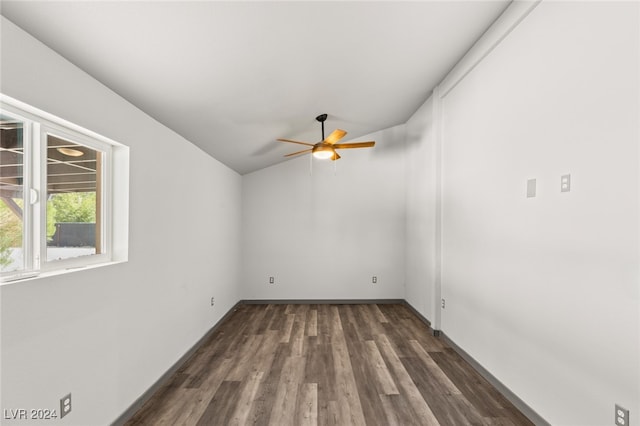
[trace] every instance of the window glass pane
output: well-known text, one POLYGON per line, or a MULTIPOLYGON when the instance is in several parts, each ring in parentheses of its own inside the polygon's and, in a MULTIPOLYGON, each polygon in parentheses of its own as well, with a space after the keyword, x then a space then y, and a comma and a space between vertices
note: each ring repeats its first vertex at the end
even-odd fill
POLYGON ((101 173, 102 152, 86 146, 51 135, 47 135, 47 198, 46 213, 47 261, 53 261, 97 254, 101 252, 101 211, 100 207, 101 191, 100 179, 101 173))
POLYGON ((24 178, 24 131, 24 123, 5 115, 0 115, 0 271, 5 272, 17 271, 24 268, 24 222, 23 218, 24 178))

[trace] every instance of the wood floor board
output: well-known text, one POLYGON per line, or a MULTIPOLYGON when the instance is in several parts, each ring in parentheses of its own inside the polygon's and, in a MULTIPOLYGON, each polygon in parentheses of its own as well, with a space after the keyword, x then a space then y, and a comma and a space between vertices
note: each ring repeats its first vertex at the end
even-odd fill
POLYGON ((285 304, 285 313, 288 314, 295 314, 295 310, 297 309, 298 305, 294 304, 285 304))
POLYGON ((331 328, 330 313, 331 305, 322 304, 318 306, 318 318, 317 322, 318 340, 322 343, 330 344, 331 328))
POLYGON ((176 405, 173 403, 176 398, 176 393, 178 388, 173 388, 169 386, 165 386, 153 395, 154 404, 146 404, 128 421, 127 425, 134 426, 149 424, 156 417, 160 418, 176 405))
POLYGON ((434 336, 430 333, 426 334, 420 331, 425 329, 425 325, 418 317, 413 317, 413 318, 404 322, 403 326, 406 328, 411 339, 415 339, 427 352, 438 352, 443 350, 446 346, 441 339, 434 336))
POLYGON ((425 425, 437 425, 439 424, 432 410, 422 396, 408 372, 407 372, 398 355, 394 350, 390 342, 385 335, 379 335, 376 341, 380 351, 394 376, 396 382, 400 388, 401 392, 407 399, 412 408, 425 425))
POLYGON ((398 304, 264 304, 245 304, 237 306, 185 363, 128 421, 125 425, 177 425, 338 426, 441 425, 528 426, 533 425, 488 382, 440 339, 432 335, 428 327, 406 306, 398 304))
MULTIPOLYGON (((345 338, 343 333, 336 333, 332 338, 331 344, 335 371, 331 385, 335 387, 339 404, 340 420, 341 424, 358 426, 366 424, 351 362, 349 355, 345 338)), ((343 330, 336 309, 334 314, 338 319, 333 321, 334 329, 343 330)))
POLYGON ((185 383, 190 377, 190 375, 186 373, 179 371, 177 371, 168 382, 168 387, 171 388, 179 388, 185 385, 185 383))
MULTIPOLYGON (((348 338, 346 340, 356 385, 366 424, 373 424, 386 416, 380 402, 380 395, 383 388, 376 379, 373 365, 367 358, 366 342, 354 341, 348 338)), ((346 328, 353 328, 353 323, 346 328)))
POLYGON ((190 376, 184 383, 184 388, 195 389, 200 388, 202 384, 210 375, 212 366, 219 365, 225 358, 223 354, 219 353, 213 353, 211 356, 196 360, 198 366, 184 372, 190 376))
POLYGON ((327 403, 325 410, 319 411, 319 424, 323 425, 332 426, 340 426, 340 415, 339 411, 338 402, 332 400, 327 403))
MULTIPOLYGON (((417 340, 427 351, 441 351, 445 346, 442 340, 434 336, 429 332, 424 332, 429 329, 425 325, 423 321, 407 308, 405 308, 402 316, 397 317, 394 322, 397 327, 399 332, 403 333, 403 337, 413 340, 417 340)), ((396 310, 392 308, 395 305, 381 305, 379 309, 383 312, 389 312, 389 315, 393 315, 396 310)))
POLYGON ((364 308, 366 306, 371 308, 367 309, 370 310, 378 321, 381 323, 385 323, 389 322, 387 318, 384 314, 380 308, 380 305, 379 305, 373 304, 375 305, 359 305, 364 308))
POLYGON ((325 373, 323 367, 325 363, 322 357, 326 351, 324 350, 323 346, 319 345, 316 337, 307 337, 307 349, 305 354, 306 360, 306 365, 304 381, 306 383, 319 383, 325 373))
MULTIPOLYGON (((227 345, 220 345, 220 352, 216 351, 215 355, 227 357, 232 357, 236 354, 245 355, 241 352, 251 337, 244 333, 244 327, 239 329, 239 331, 236 336, 230 336, 226 338, 227 345)), ((231 335, 234 333, 228 331, 226 334, 231 335)))
POLYGON ((445 395, 441 403, 444 404, 441 409, 437 409, 438 418, 442 425, 478 426, 483 426, 484 420, 476 411, 472 412, 469 412, 466 402, 462 396, 458 395, 445 395))
POLYGON ((386 318, 382 313, 378 307, 378 305, 356 305, 355 309, 357 310, 363 321, 362 323, 364 327, 371 330, 371 340, 373 340, 373 336, 386 333, 383 324, 387 324, 389 322, 386 318))
MULTIPOLYGON (((225 336, 221 333, 218 341, 216 341, 209 339, 204 343, 178 371, 190 377, 188 381, 191 385, 194 381, 194 377, 202 378, 202 374, 199 373, 208 369, 213 357, 214 358, 219 358, 226 350, 225 343, 228 343, 228 341, 223 340, 225 336)), ((199 385, 196 384, 189 387, 196 387, 199 385)))
POLYGON ((401 426, 408 425, 416 425, 427 424, 424 419, 421 418, 419 413, 416 413, 412 405, 405 396, 401 394, 395 395, 380 395, 380 399, 385 407, 386 413, 394 413, 397 424, 401 426))
POLYGON ((232 415, 235 409, 235 401, 239 396, 241 388, 241 382, 237 381, 224 381, 220 385, 204 412, 199 419, 196 426, 220 426, 229 424, 232 415))
POLYGON ((373 338, 370 327, 367 326, 367 322, 355 305, 340 305, 339 310, 344 328, 344 324, 349 324, 353 333, 355 338, 360 341, 372 340, 373 338))
POLYGON ((317 336, 317 313, 318 315, 317 307, 315 308, 312 307, 309 312, 309 316, 307 324, 306 335, 310 337, 314 337, 317 336))
POLYGON ((385 332, 378 336, 385 336, 385 337, 392 348, 394 353, 400 358, 410 356, 414 353, 409 344, 401 334, 397 331, 397 326, 392 323, 386 323, 382 325, 384 326, 385 332))
POLYGON ((232 381, 240 381, 244 380, 256 361, 255 355, 263 345, 263 335, 251 335, 244 341, 243 345, 238 350, 239 356, 236 357, 236 362, 226 376, 225 380, 232 381))
POLYGON ((295 426, 317 426, 318 422, 318 388, 317 383, 304 383, 300 389, 298 394, 295 417, 293 423, 295 426))
POLYGON ((468 404, 466 398, 459 392, 451 393, 449 389, 440 382, 441 378, 433 376, 429 368, 425 366, 420 358, 413 358, 408 357, 400 359, 414 382, 422 397, 432 409, 435 416, 441 424, 466 425, 475 425, 482 424, 482 415, 476 410, 468 404))
POLYGON ((247 424, 262 426, 268 425, 270 420, 276 393, 278 382, 271 381, 267 380, 262 382, 256 391, 255 398, 247 416, 247 424))
POLYGON ((427 376, 432 378, 445 393, 452 394, 461 394, 461 392, 446 374, 442 371, 438 365, 420 344, 415 340, 411 340, 409 343, 414 352, 415 356, 420 360, 420 364, 426 371, 427 376))
POLYGON ((390 320, 389 323, 384 324, 385 328, 390 339, 397 347, 399 357, 407 356, 411 356, 412 351, 409 345, 409 340, 418 340, 426 346, 431 346, 433 337, 431 335, 418 331, 426 328, 408 309, 402 312, 387 309, 387 316, 390 320), (412 316, 407 318, 407 314, 412 316))
POLYGON ((430 354, 434 360, 438 365, 452 381, 455 385, 478 410, 486 417, 505 418, 517 425, 522 424, 532 424, 529 420, 518 410, 483 377, 476 371, 461 357, 451 347, 445 350, 437 353, 430 354))
POLYGON ((527 417, 508 401, 505 397, 502 404, 504 408, 501 410, 502 418, 508 420, 513 425, 532 424, 527 417))
MULTIPOLYGON (((193 418, 201 418, 202 414, 205 410, 207 405, 205 400, 201 398, 202 393, 196 389, 185 389, 181 396, 181 397, 185 402, 176 407, 169 412, 158 412, 156 418, 157 416, 158 421, 154 423, 159 425, 164 424, 169 425, 188 424, 193 424, 193 418)), ((175 404, 170 404, 171 406, 175 404)))
POLYGON ((287 315, 286 313, 286 318, 283 325, 283 331, 281 339, 281 343, 289 343, 291 338, 291 335, 293 328, 295 320, 295 314, 288 313, 287 315))
POLYGON ((319 350, 320 357, 318 367, 319 368, 316 374, 316 380, 310 380, 309 383, 318 383, 319 387, 319 395, 320 401, 337 401, 338 399, 337 389, 334 385, 334 378, 337 374, 336 372, 333 351, 331 344, 324 344, 319 350))
POLYGON ((269 326, 269 330, 280 330, 283 328, 286 317, 285 312, 286 308, 287 310, 287 305, 270 305, 274 307, 273 308, 271 314, 271 318, 269 326))
POLYGON ((252 319, 247 325, 245 332, 250 335, 257 335, 264 334, 267 324, 265 318, 269 314, 268 305, 257 305, 259 308, 254 316, 252 313, 252 319))
POLYGON ((233 360, 229 358, 225 358, 214 364, 212 364, 207 376, 202 380, 200 388, 194 389, 185 389, 190 392, 184 394, 181 399, 173 402, 180 407, 180 412, 187 412, 192 414, 185 418, 185 424, 193 424, 193 419, 199 418, 208 406, 211 399, 215 394, 217 390, 224 380, 226 373, 233 364, 233 360))
POLYGON ((276 391, 273 409, 270 418, 270 425, 277 426, 293 425, 297 407, 297 401, 299 392, 302 386, 302 380, 304 376, 305 358, 292 356, 287 358, 284 365, 276 391))
POLYGON ((261 383, 261 380, 264 374, 262 371, 253 371, 243 383, 242 389, 236 400, 234 402, 235 408, 229 422, 224 423, 233 426, 238 426, 247 424, 247 420, 250 414, 251 408, 256 398, 256 395, 261 383))
POLYGON ((305 338, 306 318, 306 314, 296 314, 296 318, 294 321, 293 327, 291 332, 291 336, 290 340, 291 344, 291 356, 297 356, 299 357, 304 355, 308 345, 307 344, 308 340, 305 338))
POLYGON ((413 313, 403 306, 403 309, 393 309, 394 305, 381 305, 380 309, 389 321, 382 324, 389 338, 397 347, 399 356, 411 356, 412 351, 408 346, 410 340, 417 340, 423 343, 431 342, 432 337, 429 333, 425 333, 426 327, 413 313))
POLYGON ((450 377, 456 387, 486 416, 503 408, 502 403, 508 403, 496 389, 477 372, 470 368, 463 368, 468 366, 465 360, 461 358, 458 354, 451 350, 432 354, 432 357, 442 371, 450 377))
POLYGON ((384 417, 380 417, 380 422, 384 421, 386 425, 391 426, 404 426, 400 418, 403 414, 397 411, 389 395, 379 395, 381 407, 385 415, 384 417))
POLYGON ((266 370, 261 383, 257 391, 253 406, 251 408, 248 418, 251 421, 247 424, 258 425, 268 425, 274 405, 277 389, 285 362, 290 352, 290 348, 286 345, 282 344, 278 342, 275 351, 272 362, 266 370))

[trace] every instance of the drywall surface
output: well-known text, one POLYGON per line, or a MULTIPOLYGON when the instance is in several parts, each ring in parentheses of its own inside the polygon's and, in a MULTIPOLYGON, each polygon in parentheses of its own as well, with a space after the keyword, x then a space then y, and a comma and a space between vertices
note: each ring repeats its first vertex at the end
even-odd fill
MULTIPOLYGON (((312 173, 309 155, 289 161, 243 176, 243 211, 242 298, 247 299, 375 299, 404 297, 404 263, 405 201, 403 159, 403 125, 362 137, 357 140, 376 140, 375 148, 340 150, 341 159, 336 162, 313 160, 312 173), (372 276, 377 276, 377 283, 372 283, 372 276), (269 284, 269 277, 274 277, 274 284, 269 284)), ((292 144, 292 152, 298 150, 292 144)))
MULTIPOLYGON (((4 18, 0 18, 2 29, 1 91, 5 94, 117 141, 130 147, 130 197, 128 262, 111 266, 1 285, 1 363, 2 409, 59 409, 59 399, 72 392, 72 412, 63 419, 37 424, 84 425, 107 425, 119 416, 219 320, 240 299, 237 291, 240 229, 241 177, 115 94, 4 18), (211 297, 215 297, 215 307, 210 304, 211 297)), ((25 424, 23 420, 3 420, 3 424, 25 424)))
POLYGON ((434 123, 434 97, 432 96, 413 115, 406 123, 405 155, 406 191, 406 280, 405 299, 417 310, 434 325, 435 316, 433 298, 435 292, 436 270, 436 180, 437 166, 436 137, 436 123, 434 123))
POLYGON ((442 297, 447 301, 442 314, 442 330, 552 425, 612 425, 615 402, 631 410, 632 419, 640 414, 638 230, 639 61, 639 4, 635 2, 542 2, 443 99, 442 297), (527 180, 537 179, 537 197, 526 198, 527 180), (571 174, 571 192, 561 192, 561 175, 571 174))

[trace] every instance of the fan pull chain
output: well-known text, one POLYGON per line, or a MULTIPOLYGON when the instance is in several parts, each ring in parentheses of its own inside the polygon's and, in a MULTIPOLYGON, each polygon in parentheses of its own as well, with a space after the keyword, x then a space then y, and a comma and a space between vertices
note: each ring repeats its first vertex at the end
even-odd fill
POLYGON ((312 176, 313 162, 313 155, 309 155, 310 161, 310 176, 312 176))

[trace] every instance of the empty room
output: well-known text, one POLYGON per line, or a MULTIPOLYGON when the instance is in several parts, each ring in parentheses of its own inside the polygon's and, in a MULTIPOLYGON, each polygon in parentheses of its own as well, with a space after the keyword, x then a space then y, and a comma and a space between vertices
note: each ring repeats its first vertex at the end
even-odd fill
POLYGON ((0 1, 0 425, 485 425, 640 426, 640 1, 590 1, 22 1, 0 1))

